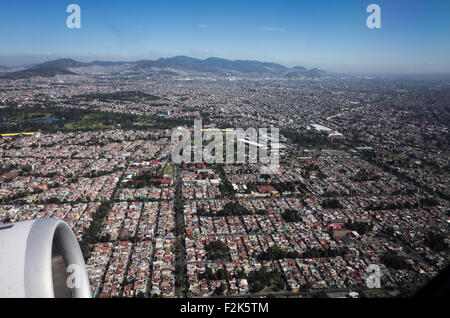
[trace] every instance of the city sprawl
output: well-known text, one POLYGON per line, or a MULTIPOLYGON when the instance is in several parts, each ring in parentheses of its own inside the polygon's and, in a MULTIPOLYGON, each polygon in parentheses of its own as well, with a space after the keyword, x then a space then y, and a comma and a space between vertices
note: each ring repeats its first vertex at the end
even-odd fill
POLYGON ((72 228, 82 247, 94 297, 142 297, 277 296, 300 297, 331 296, 389 297, 410 295, 449 265, 450 187, 449 144, 450 102, 450 80, 426 78, 326 76, 298 79, 252 76, 229 76, 194 73, 186 74, 135 73, 116 65, 76 68, 77 75, 0 80, 0 225, 39 218, 61 218, 72 228), (202 119, 204 129, 279 128, 281 149, 278 170, 273 174, 261 174, 259 164, 194 163, 174 163, 171 158, 176 141, 171 138, 173 130, 183 127, 192 130, 194 119, 202 119), (380 267, 380 287, 368 288, 368 268, 372 263, 380 267))

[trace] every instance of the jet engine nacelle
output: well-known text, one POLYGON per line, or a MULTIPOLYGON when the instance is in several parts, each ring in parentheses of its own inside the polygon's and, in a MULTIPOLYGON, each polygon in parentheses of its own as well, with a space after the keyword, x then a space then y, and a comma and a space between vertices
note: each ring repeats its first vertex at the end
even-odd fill
POLYGON ((91 293, 89 279, 82 253, 76 238, 72 230, 64 221, 57 219, 38 219, 5 225, 0 225, 0 298, 91 298, 91 293))

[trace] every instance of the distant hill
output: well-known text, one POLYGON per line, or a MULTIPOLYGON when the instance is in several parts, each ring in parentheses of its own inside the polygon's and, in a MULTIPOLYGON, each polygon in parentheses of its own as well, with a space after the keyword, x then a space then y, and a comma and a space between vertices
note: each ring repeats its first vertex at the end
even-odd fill
POLYGON ((263 62, 250 60, 234 60, 236 61, 213 57, 202 60, 184 56, 177 56, 170 58, 161 58, 155 61, 149 60, 145 60, 136 62, 133 70, 137 71, 145 69, 166 68, 185 71, 191 71, 211 73, 222 74, 232 74, 236 73, 247 74, 262 74, 276 76, 284 76, 288 78, 298 78, 300 77, 315 78, 321 77, 327 74, 327 72, 319 69, 313 69, 309 70, 302 66, 298 66, 291 68, 286 67, 280 64, 263 62))
POLYGON ((269 76, 277 76, 291 79, 300 78, 317 78, 328 74, 324 71, 319 69, 313 69, 309 70, 302 66, 298 66, 291 68, 275 63, 270 63, 251 60, 229 60, 215 57, 211 57, 203 60, 185 56, 177 56, 169 58, 161 58, 157 60, 143 60, 135 62, 130 62, 118 61, 114 62, 108 61, 94 61, 90 63, 85 63, 70 59, 59 59, 32 66, 24 70, 17 72, 5 73, 2 78, 16 79, 37 76, 51 77, 60 74, 72 75, 77 74, 67 69, 72 68, 95 66, 103 67, 116 66, 123 66, 123 71, 142 72, 151 72, 156 75, 160 75, 175 76, 182 72, 190 73, 194 72, 205 73, 228 76, 233 75, 244 75, 251 74, 269 76))
POLYGON ((84 63, 76 61, 72 59, 59 59, 57 60, 50 61, 32 66, 27 69, 19 71, 6 73, 2 76, 0 78, 5 79, 26 79, 39 76, 44 77, 53 77, 57 75, 75 75, 77 74, 67 69, 68 68, 73 68, 89 66, 91 65, 88 63, 84 63))
POLYGON ((220 58, 213 57, 202 60, 184 56, 176 56, 171 58, 161 58, 155 61, 149 60, 140 61, 136 62, 136 65, 135 69, 156 68, 170 68, 187 71, 192 71, 214 73, 234 72, 245 73, 270 73, 274 74, 281 73, 289 69, 279 64, 271 63, 265 63, 257 61, 245 60, 238 60, 234 61, 220 58))
POLYGON ((74 68, 91 66, 93 64, 79 62, 75 60, 71 59, 59 59, 51 61, 50 61, 36 65, 32 67, 33 69, 52 68, 74 68))
POLYGON ((305 67, 301 66, 296 66, 292 68, 292 70, 299 71, 307 71, 307 69, 305 67))
POLYGON ((316 68, 309 70, 303 67, 294 67, 295 71, 289 72, 285 75, 286 77, 291 79, 298 78, 305 78, 303 77, 310 78, 319 78, 327 74, 328 73, 324 71, 316 68))
POLYGON ((77 75, 75 73, 63 68, 51 67, 43 67, 41 68, 35 68, 14 72, 5 73, 0 79, 13 79, 11 80, 20 79, 26 79, 39 76, 44 77, 53 77, 57 75, 77 75))

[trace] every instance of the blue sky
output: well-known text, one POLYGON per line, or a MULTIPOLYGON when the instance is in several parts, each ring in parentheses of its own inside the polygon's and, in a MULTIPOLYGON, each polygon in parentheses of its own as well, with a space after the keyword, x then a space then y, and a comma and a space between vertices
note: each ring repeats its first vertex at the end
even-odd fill
POLYGON ((450 0, 341 0, 287 1, 245 0, 168 0, 164 1, 146 0, 139 1, 109 0, 1 0, 0 5, 0 65, 31 63, 62 57, 71 57, 86 61, 95 59, 112 60, 134 60, 183 55, 201 58, 212 56, 234 59, 253 59, 280 63, 288 66, 301 65, 308 67, 318 67, 333 71, 362 72, 450 72, 450 0), (382 29, 368 29, 366 25, 366 8, 373 2, 381 7, 382 29), (66 24, 66 8, 71 2, 81 6, 81 29, 67 29, 66 24))

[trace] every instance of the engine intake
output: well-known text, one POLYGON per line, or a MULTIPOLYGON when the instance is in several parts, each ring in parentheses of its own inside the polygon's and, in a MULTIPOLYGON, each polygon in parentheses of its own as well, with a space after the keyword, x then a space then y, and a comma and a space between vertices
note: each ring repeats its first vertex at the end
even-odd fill
POLYGON ((64 221, 57 219, 39 219, 0 226, 0 298, 91 298, 91 293, 89 279, 82 253, 76 238, 72 230, 64 221))

